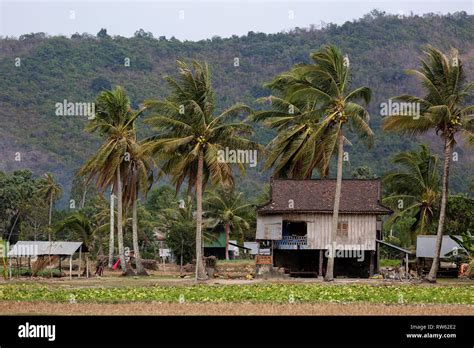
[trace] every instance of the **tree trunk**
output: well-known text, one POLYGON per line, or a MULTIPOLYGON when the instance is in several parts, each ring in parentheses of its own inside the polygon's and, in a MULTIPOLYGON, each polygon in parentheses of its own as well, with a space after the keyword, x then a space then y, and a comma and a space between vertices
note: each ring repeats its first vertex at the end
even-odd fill
POLYGON ((137 205, 137 197, 134 198, 133 204, 132 211, 133 209, 132 215, 133 213, 132 220, 133 243, 135 262, 136 264, 137 274, 142 275, 148 275, 143 266, 142 263, 141 257, 139 252, 138 233, 138 228, 137 205))
POLYGON ((84 189, 82 197, 81 208, 84 208, 85 204, 86 197, 87 191, 87 184, 85 184, 84 187, 84 189))
POLYGON ((436 282, 436 279, 439 266, 441 249, 444 230, 445 221, 446 213, 446 208, 448 196, 449 176, 449 171, 450 159, 452 155, 452 145, 454 140, 446 136, 444 150, 444 167, 442 191, 442 196, 440 210, 439 221, 438 225, 436 242, 435 247, 435 254, 431 268, 427 278, 428 282, 436 282))
POLYGON ((336 188, 334 203, 334 208, 333 212, 332 225, 330 239, 329 252, 327 264, 326 274, 324 280, 327 281, 334 281, 334 258, 336 250, 335 249, 337 230, 339 210, 340 200, 341 196, 342 178, 343 152, 343 143, 344 139, 342 129, 339 132, 337 141, 338 143, 337 171, 336 188))
POLYGON ((230 228, 230 224, 228 223, 227 222, 225 226, 226 240, 226 247, 225 254, 226 260, 229 260, 229 242, 230 228))
POLYGON ((49 223, 48 221, 49 226, 51 226, 52 220, 52 212, 53 198, 53 194, 51 191, 50 198, 49 215, 49 223))
POLYGON ((49 226, 48 235, 49 246, 48 249, 48 262, 50 270, 50 278, 52 278, 53 272, 52 273, 51 262, 51 246, 52 242, 51 233, 51 229, 49 226))
POLYGON ((196 217, 196 268, 195 281, 202 280, 208 279, 207 278, 203 263, 202 250, 202 192, 203 170, 203 162, 204 160, 202 151, 201 153, 200 151, 198 161, 198 169, 196 181, 197 216, 196 217))
POLYGON ((113 266, 114 262, 113 263, 114 251, 114 234, 115 230, 114 213, 114 200, 113 187, 111 192, 110 199, 110 226, 109 247, 109 255, 108 266, 110 270, 113 266))
POLYGON ((122 205, 122 185, 121 180, 120 169, 118 167, 116 177, 117 175, 117 208, 118 212, 117 217, 117 228, 118 244, 118 248, 120 263, 122 269, 122 273, 124 276, 127 272, 125 256, 124 252, 123 235, 122 217, 123 212, 122 205))
POLYGON ((8 240, 6 241, 10 242, 11 235, 13 234, 14 229, 16 226, 18 219, 20 215, 20 210, 18 210, 17 214, 16 212, 15 220, 8 236, 8 240))
POLYGON ((51 250, 51 246, 52 240, 51 235, 52 231, 51 230, 52 216, 53 196, 53 192, 51 192, 50 197, 49 217, 48 228, 49 250, 48 248, 49 253, 48 254, 48 258, 50 270, 50 277, 52 278, 51 258, 51 253, 50 255, 51 250))

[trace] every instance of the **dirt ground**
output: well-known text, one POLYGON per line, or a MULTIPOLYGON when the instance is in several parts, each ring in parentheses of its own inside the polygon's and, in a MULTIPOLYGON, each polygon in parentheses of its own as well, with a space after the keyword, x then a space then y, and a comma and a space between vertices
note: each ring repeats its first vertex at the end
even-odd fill
MULTIPOLYGON (((61 287, 62 286, 74 288, 107 287, 142 287, 158 285, 183 286, 187 286, 195 284, 194 279, 194 273, 184 273, 180 275, 178 265, 167 264, 164 271, 160 264, 160 270, 148 270, 149 277, 123 277, 119 271, 104 270, 104 277, 96 277, 91 274, 91 278, 79 277, 75 273, 71 280, 68 276, 59 278, 23 277, 5 280, 0 276, 0 285, 11 283, 30 283, 61 287)), ((235 262, 223 263, 218 265, 219 273, 224 276, 210 279, 205 283, 210 284, 221 284, 226 285, 268 283, 311 283, 328 284, 320 278, 292 278, 286 277, 282 278, 256 279, 246 279, 245 274, 242 269, 252 264, 246 260, 239 262, 235 262)), ((448 285, 452 286, 461 285, 474 285, 474 280, 455 278, 439 278, 436 285, 424 282, 416 281, 377 279, 351 278, 336 278, 333 284, 361 284, 380 285, 384 284, 405 285, 409 285, 415 283, 425 286, 437 286, 448 285)))
MULTIPOLYGON (((73 278, 71 281, 68 277, 51 279, 45 278, 30 278, 28 277, 16 278, 7 281, 0 277, 0 285, 13 284, 28 284, 45 285, 53 287, 82 288, 107 287, 143 287, 159 285, 160 286, 188 286, 196 284, 192 277, 182 278, 178 276, 156 274, 152 274, 148 277, 122 277, 117 273, 112 274, 108 274, 104 277, 80 278, 73 278)), ((361 284, 372 285, 386 285, 409 286, 415 283, 421 286, 459 286, 474 285, 474 280, 456 279, 438 279, 437 285, 425 282, 412 282, 392 280, 376 279, 335 279, 335 281, 329 284, 318 278, 297 278, 275 279, 220 279, 216 278, 210 279, 204 283, 207 284, 236 285, 281 283, 288 284, 317 284, 330 286, 335 285, 361 284)))
POLYGON ((85 303, 72 304, 39 302, 0 302, 0 314, 5 315, 241 315, 245 316, 250 315, 404 315, 474 315, 474 306, 470 305, 390 305, 358 303, 344 304, 323 303, 319 304, 301 304, 295 303, 291 304, 215 303, 198 304, 194 303, 143 303, 107 304, 85 303))

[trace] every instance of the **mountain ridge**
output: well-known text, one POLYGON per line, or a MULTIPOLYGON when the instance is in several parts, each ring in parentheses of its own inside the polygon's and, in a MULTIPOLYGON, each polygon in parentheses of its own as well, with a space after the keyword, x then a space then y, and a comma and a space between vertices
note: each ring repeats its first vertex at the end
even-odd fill
MULTIPOLYGON (((336 44, 350 57, 354 86, 366 85, 372 88, 374 93, 369 109, 372 116, 371 125, 376 133, 376 145, 369 151, 356 139, 347 151, 351 154, 350 168, 369 165, 379 176, 391 169, 390 159, 395 153, 416 147, 419 143, 428 142, 436 153, 441 154, 441 143, 433 134, 423 138, 404 138, 400 136, 381 132, 380 105, 390 97, 404 93, 422 93, 418 81, 404 73, 405 69, 418 68, 423 46, 430 44, 448 52, 453 46, 458 49, 470 80, 474 77, 474 16, 461 12, 450 15, 433 15, 401 17, 374 12, 358 20, 339 25, 331 24, 322 29, 295 29, 286 33, 268 34, 249 32, 246 36, 192 41, 137 36, 130 38, 76 34, 69 38, 57 36, 49 37, 41 33, 24 35, 18 39, 0 38, 0 170, 10 171, 30 167, 37 176, 47 171, 54 173, 68 192, 74 172, 99 145, 99 137, 85 133, 86 117, 55 116, 55 103, 65 100, 73 102, 93 102, 96 94, 102 88, 122 85, 130 96, 135 108, 146 99, 166 96, 166 85, 162 76, 176 74, 176 59, 197 59, 209 62, 220 109, 241 101, 257 109, 262 106, 255 104, 255 99, 271 93, 262 86, 277 74, 287 70, 294 64, 309 61, 310 53, 326 43, 336 44), (22 161, 14 160, 19 151, 22 161)), ((460 161, 453 164, 452 188, 454 192, 466 192, 469 184, 465 174, 473 171, 473 155, 462 146, 457 146, 460 161)), ((243 180, 239 180, 240 188, 247 192, 258 190, 271 174, 252 169, 243 180)), ((256 139, 265 145, 273 134, 268 130, 256 125, 256 139)), ((140 138, 150 135, 151 131, 140 121, 140 138)))

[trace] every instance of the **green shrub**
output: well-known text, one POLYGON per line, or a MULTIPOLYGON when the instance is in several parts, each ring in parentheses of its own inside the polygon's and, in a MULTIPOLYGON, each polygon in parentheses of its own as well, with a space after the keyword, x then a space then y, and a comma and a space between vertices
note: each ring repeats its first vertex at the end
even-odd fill
POLYGON ((397 267, 401 266, 401 261, 396 259, 381 259, 380 262, 380 267, 397 267))

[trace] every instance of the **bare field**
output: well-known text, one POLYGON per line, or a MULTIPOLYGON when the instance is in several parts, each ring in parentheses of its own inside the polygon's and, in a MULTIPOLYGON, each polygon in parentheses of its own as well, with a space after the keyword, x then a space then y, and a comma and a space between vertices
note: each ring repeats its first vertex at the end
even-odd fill
POLYGON ((42 302, 19 302, 1 301, 0 306, 0 315, 7 315, 241 315, 245 316, 250 315, 400 315, 404 316, 411 315, 474 315, 474 305, 389 305, 362 303, 338 304, 331 303, 311 304, 292 303, 294 304, 244 303, 145 303, 141 302, 114 304, 81 303, 73 304, 42 302))
MULTIPOLYGON (((82 288, 92 288, 101 287, 112 288, 160 286, 191 286, 196 284, 192 276, 193 275, 182 278, 175 274, 164 274, 161 272, 149 272, 151 276, 145 277, 122 277, 118 272, 106 272, 104 277, 78 278, 76 277, 70 280, 69 277, 48 279, 49 278, 34 278, 24 277, 7 280, 0 278, 0 285, 15 284, 34 284, 43 285, 51 287, 82 288)), ((474 280, 460 279, 446 279, 440 278, 436 284, 424 282, 410 282, 393 280, 373 279, 361 279, 349 278, 335 279, 334 282, 328 283, 318 278, 254 279, 250 280, 242 279, 226 279, 214 278, 205 282, 205 284, 212 285, 239 285, 262 284, 316 284, 328 286, 341 285, 341 286, 354 284, 410 286, 414 284, 426 287, 455 286, 465 286, 474 285, 474 280)))
POLYGON ((48 279, 42 278, 18 278, 6 281, 0 279, 0 315, 183 315, 241 315, 245 316, 264 315, 468 315, 474 315, 474 306, 470 289, 474 290, 474 282, 463 279, 440 279, 437 284, 419 282, 391 281, 379 279, 337 279, 330 284, 318 279, 227 279, 215 278, 197 285, 191 277, 182 278, 175 275, 152 272, 149 277, 122 277, 118 274, 110 272, 105 277, 48 279), (286 293, 294 294, 295 302, 289 304, 286 293), (78 303, 69 303, 69 293, 73 293, 78 303), (179 303, 178 298, 182 293, 186 299, 186 303, 179 303), (402 294, 402 304, 392 294, 402 294), (460 301, 447 301, 457 295, 460 301), (435 296, 431 302, 431 296, 435 296))

